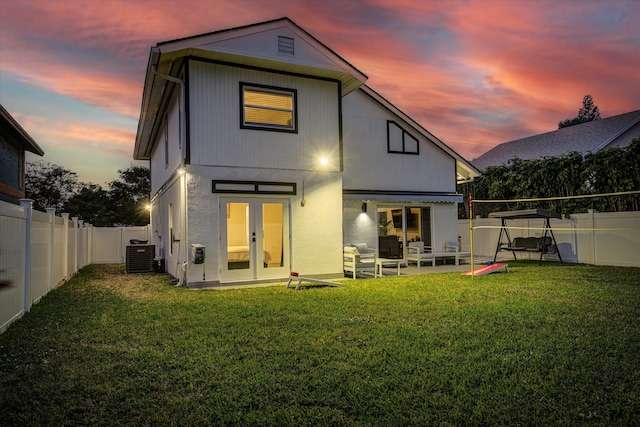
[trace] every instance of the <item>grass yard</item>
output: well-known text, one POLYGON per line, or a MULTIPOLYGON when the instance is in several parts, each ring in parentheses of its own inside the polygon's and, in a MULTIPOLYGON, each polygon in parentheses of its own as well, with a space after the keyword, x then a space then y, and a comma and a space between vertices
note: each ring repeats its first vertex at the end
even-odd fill
POLYGON ((170 286, 166 275, 125 275, 123 265, 88 266, 64 286, 53 291, 0 337, 0 425, 50 425, 290 425, 337 426, 478 425, 640 425, 640 269, 510 262, 511 272, 472 278, 455 273, 349 281, 345 288, 312 287, 299 291, 277 287, 216 291, 194 291, 170 286))

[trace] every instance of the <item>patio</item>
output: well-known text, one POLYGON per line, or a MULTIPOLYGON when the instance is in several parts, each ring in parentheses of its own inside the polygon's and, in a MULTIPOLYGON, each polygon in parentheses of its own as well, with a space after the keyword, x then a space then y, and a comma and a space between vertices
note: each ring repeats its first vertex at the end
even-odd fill
MULTIPOLYGON (((401 265, 400 270, 400 276, 408 276, 457 272, 462 273, 470 270, 471 266, 468 259, 464 262, 457 266, 451 263, 447 264, 440 264, 433 267, 430 265, 424 265, 419 268, 414 264, 405 265, 401 265)), ((281 280, 271 280, 244 282, 228 283, 213 283, 209 282, 197 283, 189 283, 189 288, 195 290, 215 290, 238 289, 277 286, 286 286, 288 279, 281 280)), ((384 277, 397 275, 397 266, 383 267, 382 276, 384 277)), ((325 278, 325 280, 330 280, 339 281, 346 284, 352 279, 348 277, 335 277, 331 278, 325 278)), ((358 275, 358 279, 376 279, 371 275, 366 274, 364 275, 358 275)), ((475 260, 475 266, 486 263, 487 259, 484 258, 475 260)))

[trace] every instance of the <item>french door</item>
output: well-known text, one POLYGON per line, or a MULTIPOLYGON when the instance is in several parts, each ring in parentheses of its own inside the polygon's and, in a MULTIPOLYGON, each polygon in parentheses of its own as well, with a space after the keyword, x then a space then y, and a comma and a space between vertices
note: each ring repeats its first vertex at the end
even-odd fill
POLYGON ((221 198, 221 221, 220 228, 221 232, 220 247, 221 282, 225 282, 279 278, 285 278, 289 275, 290 257, 289 229, 290 225, 288 200, 278 199, 246 198, 221 198))

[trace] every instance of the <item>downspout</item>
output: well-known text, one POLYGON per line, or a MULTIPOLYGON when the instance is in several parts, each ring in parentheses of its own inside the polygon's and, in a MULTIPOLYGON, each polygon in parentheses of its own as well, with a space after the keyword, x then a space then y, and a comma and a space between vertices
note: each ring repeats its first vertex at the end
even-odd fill
POLYGON ((152 65, 151 68, 153 74, 163 79, 174 83, 180 85, 180 118, 179 141, 181 149, 181 160, 180 167, 185 171, 181 178, 183 180, 184 203, 183 220, 183 235, 181 244, 182 248, 183 261, 181 267, 182 271, 178 272, 180 276, 178 286, 188 286, 187 274, 188 258, 188 228, 187 213, 188 209, 187 178, 187 174, 185 166, 185 159, 186 141, 184 141, 183 132, 186 132, 185 115, 185 82, 181 79, 158 71, 156 65, 152 65))

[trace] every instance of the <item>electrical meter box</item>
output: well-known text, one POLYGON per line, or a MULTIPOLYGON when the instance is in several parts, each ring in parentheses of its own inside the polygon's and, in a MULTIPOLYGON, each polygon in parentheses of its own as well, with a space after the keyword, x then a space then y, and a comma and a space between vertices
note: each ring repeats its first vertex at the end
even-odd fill
POLYGON ((205 248, 203 245, 199 244, 191 244, 191 262, 194 264, 200 264, 204 263, 205 257, 205 248))

